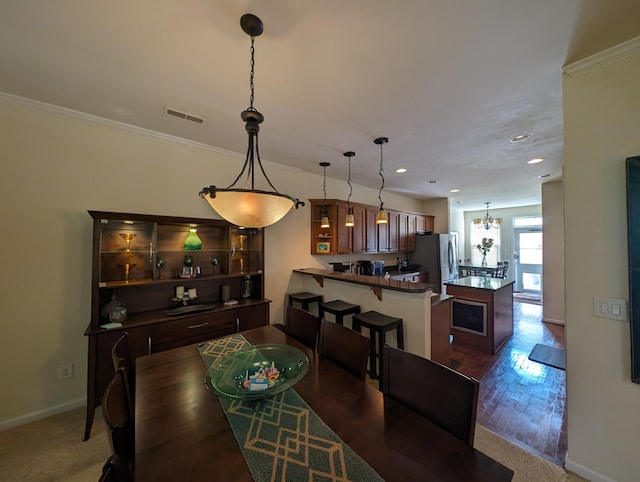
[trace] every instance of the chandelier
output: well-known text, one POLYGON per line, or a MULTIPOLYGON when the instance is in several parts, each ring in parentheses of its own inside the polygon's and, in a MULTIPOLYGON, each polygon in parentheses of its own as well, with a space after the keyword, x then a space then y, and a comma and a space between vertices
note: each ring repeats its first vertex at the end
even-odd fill
POLYGON ((244 164, 241 171, 232 184, 225 188, 220 188, 213 185, 202 189, 199 194, 224 219, 238 226, 257 228, 268 226, 278 221, 286 215, 292 207, 305 206, 303 202, 291 196, 278 192, 269 179, 265 171, 259 154, 258 141, 259 125, 264 121, 264 116, 253 107, 254 97, 254 39, 263 33, 264 27, 262 22, 256 15, 246 14, 241 17, 240 23, 242 30, 251 37, 250 104, 249 108, 241 113, 248 136, 248 148, 244 164), (254 164, 256 160, 261 172, 272 191, 268 191, 255 189, 255 181, 256 168, 254 164), (244 188, 234 187, 246 171, 246 176, 244 188))
POLYGON ((475 227, 479 228, 483 228, 487 230, 494 228, 499 228, 502 223, 502 218, 493 218, 489 213, 489 208, 490 202, 484 202, 487 206, 487 210, 486 215, 482 218, 475 218, 473 221, 475 227))

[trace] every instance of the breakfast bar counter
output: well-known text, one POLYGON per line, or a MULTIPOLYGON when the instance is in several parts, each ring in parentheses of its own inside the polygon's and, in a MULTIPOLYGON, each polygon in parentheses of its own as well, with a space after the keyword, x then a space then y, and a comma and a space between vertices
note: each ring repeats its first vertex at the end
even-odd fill
MULTIPOLYGON (((432 350, 431 315, 432 289, 434 285, 390 279, 386 279, 382 276, 361 275, 311 268, 307 269, 294 269, 289 292, 304 291, 322 295, 325 302, 340 300, 360 306, 361 312, 373 310, 392 317, 402 318, 403 324, 405 350, 423 357, 431 358, 432 350)), ((387 333, 387 341, 390 346, 397 346, 396 334, 394 330, 387 333)), ((345 321, 345 325, 350 327, 350 318, 345 321)), ((368 334, 364 328, 364 334, 368 334)))

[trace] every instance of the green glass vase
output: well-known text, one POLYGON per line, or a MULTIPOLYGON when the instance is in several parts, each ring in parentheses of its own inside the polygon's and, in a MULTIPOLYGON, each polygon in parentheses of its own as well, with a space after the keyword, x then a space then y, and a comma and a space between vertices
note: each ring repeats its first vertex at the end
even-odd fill
POLYGON ((202 249, 203 245, 202 241, 197 234, 196 229, 192 228, 189 234, 186 238, 184 242, 184 249, 190 251, 196 251, 202 249))

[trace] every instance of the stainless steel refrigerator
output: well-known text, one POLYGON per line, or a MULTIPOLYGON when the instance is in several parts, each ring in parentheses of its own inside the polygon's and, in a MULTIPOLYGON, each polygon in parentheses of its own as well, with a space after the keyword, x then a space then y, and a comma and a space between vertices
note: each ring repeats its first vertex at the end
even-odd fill
POLYGON ((458 278, 458 268, 456 240, 455 236, 448 234, 434 233, 432 234, 416 235, 416 248, 414 252, 409 253, 409 263, 413 265, 420 265, 419 271, 429 271, 428 275, 429 283, 435 285, 434 291, 441 293, 445 293, 445 288, 444 283, 458 278))

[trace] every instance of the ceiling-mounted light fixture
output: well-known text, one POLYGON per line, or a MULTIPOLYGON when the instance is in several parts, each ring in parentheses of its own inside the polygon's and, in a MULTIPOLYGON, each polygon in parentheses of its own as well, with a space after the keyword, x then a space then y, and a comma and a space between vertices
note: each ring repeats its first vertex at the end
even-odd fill
POLYGON ((246 14, 241 17, 240 23, 243 31, 251 37, 250 104, 249 108, 241 113, 241 117, 246 124, 245 128, 248 133, 248 148, 244 164, 241 171, 232 184, 225 188, 219 188, 213 185, 202 189, 199 193, 220 216, 232 223, 239 226, 258 228, 268 226, 278 221, 287 214, 292 207, 305 206, 303 202, 291 196, 278 192, 267 176, 260 158, 258 144, 259 125, 263 122, 264 116, 253 107, 254 97, 254 39, 263 33, 264 25, 259 18, 251 14, 246 14), (255 159, 267 183, 274 190, 270 191, 255 189, 255 159), (238 188, 234 187, 245 172, 247 173, 244 188, 238 188))
POLYGON ((350 198, 352 194, 351 173, 351 158, 357 154, 352 151, 348 151, 342 154, 348 158, 348 178, 347 183, 349 187, 349 194, 347 200, 348 213, 345 218, 345 227, 355 227, 355 221, 353 211, 353 209, 350 205, 350 198))
POLYGON ((502 218, 493 218, 489 213, 489 208, 490 202, 484 202, 487 206, 487 210, 486 215, 482 218, 475 218, 473 222, 476 228, 483 228, 487 230, 494 228, 499 228, 502 223, 502 218))
POLYGON ((326 208, 326 167, 330 166, 330 162, 320 162, 319 165, 323 167, 323 192, 324 198, 323 203, 323 207, 321 211, 321 228, 329 228, 330 224, 326 208))
POLYGON ((381 196, 384 187, 383 164, 383 145, 389 142, 389 138, 385 137, 381 137, 374 140, 374 144, 380 145, 380 161, 379 174, 382 180, 378 198, 380 202, 379 209, 376 216, 376 224, 388 224, 388 219, 387 213, 383 207, 383 202, 381 196))

